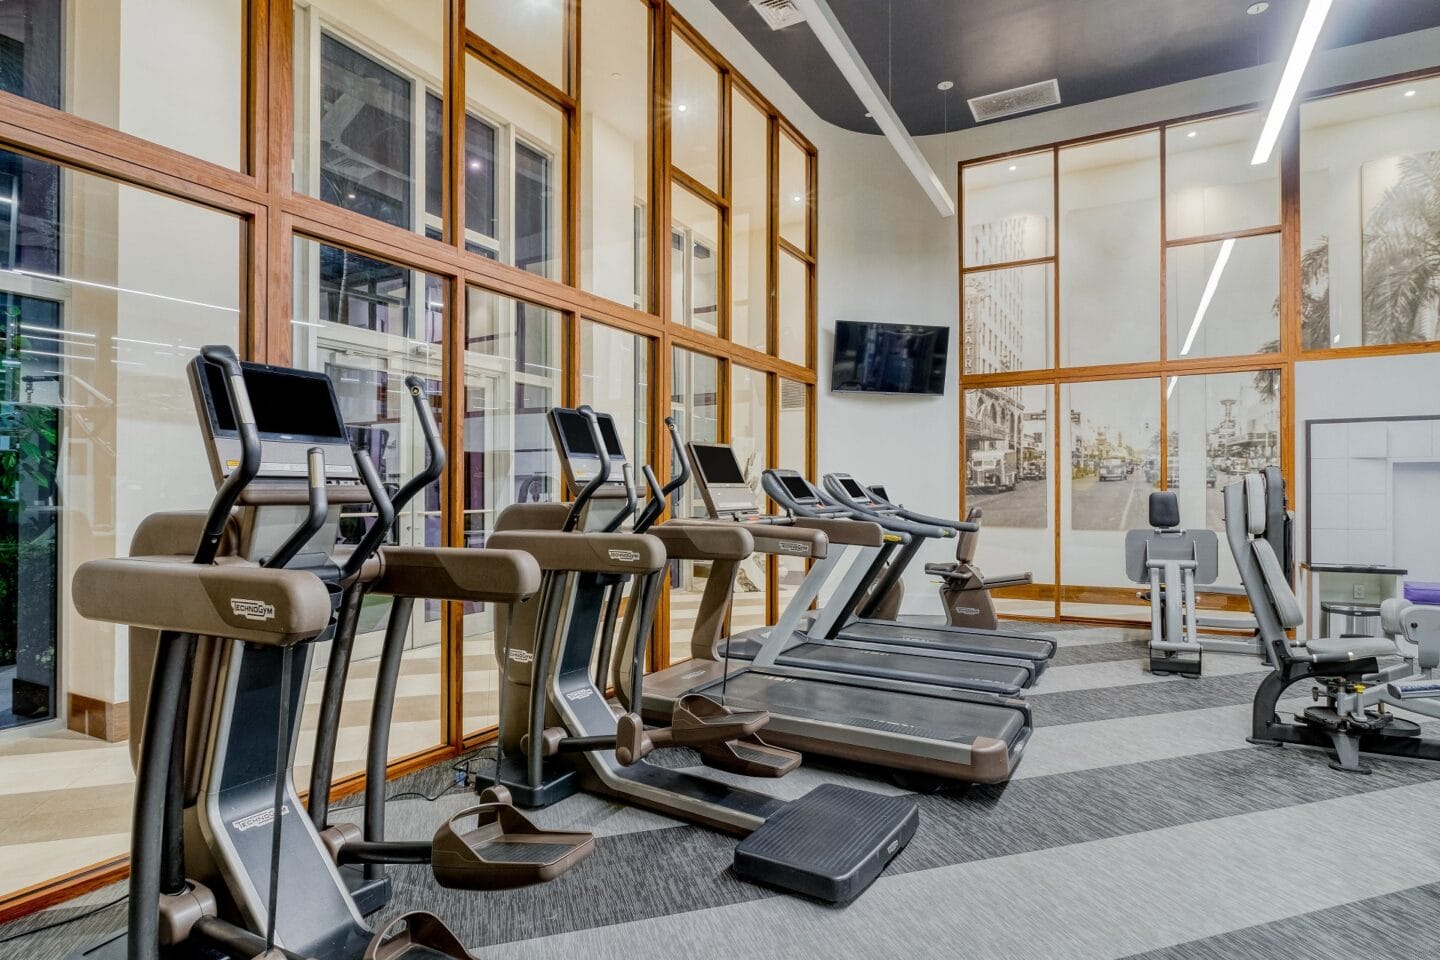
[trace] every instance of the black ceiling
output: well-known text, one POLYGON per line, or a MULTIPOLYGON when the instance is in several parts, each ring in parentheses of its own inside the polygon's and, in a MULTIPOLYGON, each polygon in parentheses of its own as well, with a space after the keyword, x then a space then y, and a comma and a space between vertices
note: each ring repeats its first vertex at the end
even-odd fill
MULTIPOLYGON (((966 99, 1057 77, 1064 106, 1083 103, 1279 60, 1286 56, 1305 6, 1304 0, 1272 0, 1268 11, 1253 17, 1245 12, 1251 0, 829 0, 832 10, 912 134, 925 135, 975 126, 966 99), (942 80, 954 81, 954 88, 944 95, 936 86, 942 80)), ((849 130, 880 132, 809 28, 803 24, 772 32, 747 0, 712 0, 822 118, 849 130)), ((1320 39, 1321 48, 1330 48, 1440 26, 1440 0, 1337 0, 1320 39)))

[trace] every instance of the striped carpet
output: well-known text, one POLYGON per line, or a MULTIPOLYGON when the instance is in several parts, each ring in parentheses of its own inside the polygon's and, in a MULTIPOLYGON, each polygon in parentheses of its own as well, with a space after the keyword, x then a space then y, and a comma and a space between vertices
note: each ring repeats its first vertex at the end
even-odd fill
MULTIPOLYGON (((734 839, 594 797, 578 796, 536 815, 544 825, 588 825, 597 832, 597 853, 574 871, 540 888, 485 894, 438 890, 420 867, 396 869, 397 896, 386 912, 423 908, 437 912, 486 960, 700 958, 1145 958, 1151 960, 1431 957, 1440 920, 1439 764, 1376 759, 1371 777, 1336 774, 1315 751, 1250 747, 1244 743, 1250 701, 1262 667, 1249 659, 1208 654, 1204 679, 1153 678, 1143 669, 1143 633, 1115 628, 1044 627, 1062 641, 1056 662, 1030 697, 1038 728, 1015 779, 1008 784, 920 796, 921 830, 870 891, 845 909, 818 905, 746 885, 727 871, 734 839)), ((0 959, 55 960, 123 920, 120 906, 0 948, 0 959)), ((425 836, 442 817, 470 803, 469 791, 451 791, 435 801, 395 799, 389 817, 394 836, 425 836)), ((900 793, 883 778, 809 762, 792 776, 759 786, 789 798, 825 781, 900 793)), ((0 930, 0 937, 83 913, 124 893, 112 888, 0 930)), ((442 790, 452 775, 447 765, 390 784, 389 792, 442 790)), ((676 750, 664 762, 683 766, 693 759, 676 750)))

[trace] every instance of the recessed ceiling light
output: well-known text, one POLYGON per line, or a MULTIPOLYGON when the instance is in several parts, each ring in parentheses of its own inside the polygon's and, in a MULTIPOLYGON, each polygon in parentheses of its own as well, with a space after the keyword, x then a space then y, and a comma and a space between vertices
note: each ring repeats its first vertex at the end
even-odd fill
POLYGON ((937 89, 941 91, 948 91, 954 87, 953 81, 945 80, 947 81, 942 81, 937 84, 937 89))
POLYGON ((471 160, 469 164, 470 169, 475 170, 479 170, 481 167, 481 162, 478 160, 471 160))
POLYGON ((686 112, 688 108, 686 104, 681 103, 677 105, 677 112, 686 112))
POLYGON ((1012 172, 1018 170, 1018 165, 1014 164, 1010 164, 1008 168, 1012 172))
POLYGON ((1416 95, 1417 91, 1413 89, 1404 91, 1404 97, 1413 97, 1416 95))
POLYGON ((1249 5, 1246 10, 1247 14, 1252 15, 1257 15, 1265 12, 1269 8, 1270 4, 1264 0, 1260 0, 1260 2, 1255 2, 1249 5))
POLYGON ((352 193, 347 193, 346 199, 352 201, 356 199, 356 194, 352 193))
POLYGON ((792 198, 793 202, 799 203, 803 201, 803 195, 794 195, 792 198))
POLYGON ((1198 132, 1193 130, 1187 133, 1187 138, 1194 138, 1198 136, 1198 132))

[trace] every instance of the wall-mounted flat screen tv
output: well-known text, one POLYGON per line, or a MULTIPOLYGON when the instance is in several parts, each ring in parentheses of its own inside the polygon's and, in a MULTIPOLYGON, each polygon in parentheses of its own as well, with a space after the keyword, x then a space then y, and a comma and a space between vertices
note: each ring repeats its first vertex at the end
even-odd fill
POLYGON ((949 329, 944 327, 918 325, 841 321, 837 323, 832 372, 832 390, 838 392, 939 395, 944 393, 949 329))

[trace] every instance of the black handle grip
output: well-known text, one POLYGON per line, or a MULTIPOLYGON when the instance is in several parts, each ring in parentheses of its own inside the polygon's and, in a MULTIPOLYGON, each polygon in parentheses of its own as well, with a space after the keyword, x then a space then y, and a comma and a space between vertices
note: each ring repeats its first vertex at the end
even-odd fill
POLYGON ((274 554, 263 563, 265 567, 284 568, 323 526, 328 510, 328 496, 326 490, 326 475, 323 448, 311 447, 307 454, 307 469, 309 493, 309 508, 306 518, 274 554))
POLYGON ((688 458, 685 451, 684 442, 673 416, 665 418, 664 422, 670 437, 673 451, 680 465, 678 473, 664 487, 664 495, 667 496, 680 489, 689 481, 691 474, 688 458))
POLYGON ((619 530, 627 518, 634 514, 638 503, 638 496, 633 475, 633 467, 627 462, 622 465, 622 476, 626 497, 626 505, 604 526, 603 533, 613 533, 619 530))
POLYGON ((585 506, 598 490, 608 481, 611 463, 605 441, 599 426, 598 417, 589 405, 581 405, 576 412, 585 420, 599 459, 599 469, 597 473, 579 493, 573 503, 562 527, 562 532, 570 532, 576 529, 585 506))
POLYGON ((377 512, 377 519, 362 537, 348 559, 342 573, 342 581, 349 581, 379 548, 393 526, 396 514, 393 503, 367 452, 362 450, 355 452, 357 466, 377 512))
POLYGON ((422 379, 414 374, 405 377, 405 383, 411 397, 421 432, 426 444, 428 457, 426 467, 402 486, 391 501, 392 510, 396 515, 420 492, 440 478, 446 466, 446 453, 422 379))
POLYGON ((231 513, 241 493, 258 474, 261 464, 261 443, 241 365, 232 348, 226 345, 206 345, 199 350, 201 363, 212 364, 221 368, 240 443, 240 462, 224 481, 212 503, 194 559, 197 564, 207 565, 213 562, 231 513))
POLYGON ((663 512, 666 505, 666 491, 660 484, 651 465, 642 466, 642 473, 650 499, 633 526, 633 532, 638 533, 646 532, 656 521, 663 512))

